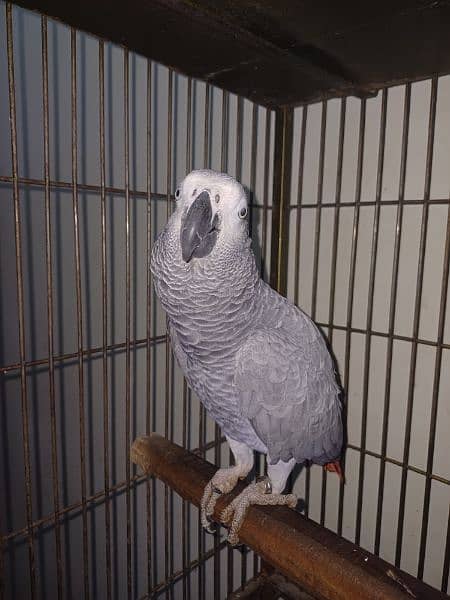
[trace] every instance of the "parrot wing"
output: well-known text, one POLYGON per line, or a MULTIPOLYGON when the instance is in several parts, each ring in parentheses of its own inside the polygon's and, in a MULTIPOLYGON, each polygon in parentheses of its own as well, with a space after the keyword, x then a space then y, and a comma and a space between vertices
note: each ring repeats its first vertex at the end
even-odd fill
POLYGON ((193 375, 189 356, 184 349, 180 341, 180 339, 176 329, 170 321, 168 324, 168 331, 170 336, 171 346, 178 363, 191 389, 196 393, 199 398, 203 398, 205 394, 204 393, 206 382, 205 383, 206 377, 202 372, 197 370, 194 377, 193 375))
POLYGON ((182 346, 179 340, 176 330, 170 322, 169 322, 167 326, 170 338, 172 349, 180 367, 185 375, 188 371, 188 359, 187 355, 182 346))
POLYGON ((275 329, 260 328, 252 333, 241 346, 237 354, 234 381, 239 397, 242 416, 249 419, 257 434, 266 446, 271 464, 281 459, 286 462, 293 457, 300 463, 309 460, 323 465, 338 457, 341 451, 343 434, 341 416, 340 389, 336 381, 332 360, 321 335, 314 324, 300 310, 297 317, 301 319, 302 337, 298 337, 298 327, 294 326, 291 333, 286 327, 275 329))

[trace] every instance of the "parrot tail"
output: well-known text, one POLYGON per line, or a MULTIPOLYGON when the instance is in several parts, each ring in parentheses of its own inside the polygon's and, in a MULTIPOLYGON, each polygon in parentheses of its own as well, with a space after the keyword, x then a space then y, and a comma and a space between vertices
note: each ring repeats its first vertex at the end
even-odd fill
POLYGON ((331 462, 324 465, 324 468, 328 471, 337 473, 340 479, 344 484, 345 482, 345 477, 339 459, 336 460, 331 462))

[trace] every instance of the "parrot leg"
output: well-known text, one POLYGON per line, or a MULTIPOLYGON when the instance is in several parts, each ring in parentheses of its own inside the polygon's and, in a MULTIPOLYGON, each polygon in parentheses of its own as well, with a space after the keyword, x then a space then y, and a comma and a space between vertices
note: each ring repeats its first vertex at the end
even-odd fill
POLYGON ((239 479, 244 479, 253 468, 254 458, 253 452, 249 447, 244 444, 226 437, 232 451, 235 461, 235 465, 231 467, 219 469, 205 487, 200 506, 201 510, 201 522, 203 527, 208 531, 212 533, 210 526, 212 517, 217 499, 223 494, 231 492, 236 485, 239 479))
POLYGON ((287 479, 295 464, 295 460, 292 459, 287 463, 280 461, 274 465, 268 465, 268 477, 264 478, 249 486, 226 507, 222 513, 221 519, 228 522, 231 522, 228 536, 228 540, 231 545, 235 545, 239 543, 238 533, 248 508, 251 505, 286 505, 294 509, 297 503, 297 497, 293 494, 289 494, 285 495, 281 494, 286 484, 287 479))

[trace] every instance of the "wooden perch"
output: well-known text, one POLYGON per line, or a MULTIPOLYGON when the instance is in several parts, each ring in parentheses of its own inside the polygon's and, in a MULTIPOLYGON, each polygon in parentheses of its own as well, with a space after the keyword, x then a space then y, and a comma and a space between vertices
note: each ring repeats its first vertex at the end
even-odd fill
MULTIPOLYGON (((250 508, 239 532, 240 539, 266 561, 289 579, 318 597, 327 600, 448 600, 448 596, 434 589, 361 548, 307 519, 297 512, 285 507, 254 507, 250 508)), ((156 434, 147 437, 136 438, 131 450, 131 459, 147 473, 155 476, 163 481, 182 497, 198 507, 205 486, 217 468, 194 454, 156 434)), ((241 482, 234 491, 218 501, 214 517, 219 524, 221 512, 227 503, 246 486, 241 482)))

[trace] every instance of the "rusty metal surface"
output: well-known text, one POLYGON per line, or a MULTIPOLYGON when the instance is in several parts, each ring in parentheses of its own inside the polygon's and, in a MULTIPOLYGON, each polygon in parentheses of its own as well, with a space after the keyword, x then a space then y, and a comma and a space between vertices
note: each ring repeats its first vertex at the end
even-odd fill
MULTIPOLYGON (((448 597, 330 531, 308 520, 295 511, 282 507, 251 507, 240 531, 240 539, 290 580, 300 585, 317 597, 327 600, 405 600, 413 598, 421 600, 443 600, 448 597)), ((185 499, 198 507, 205 485, 215 471, 214 466, 192 453, 156 434, 138 438, 131 447, 131 459, 146 472, 159 478, 185 499)), ((219 515, 228 501, 244 488, 244 484, 239 484, 234 492, 218 502, 214 517, 219 523, 219 515)))

